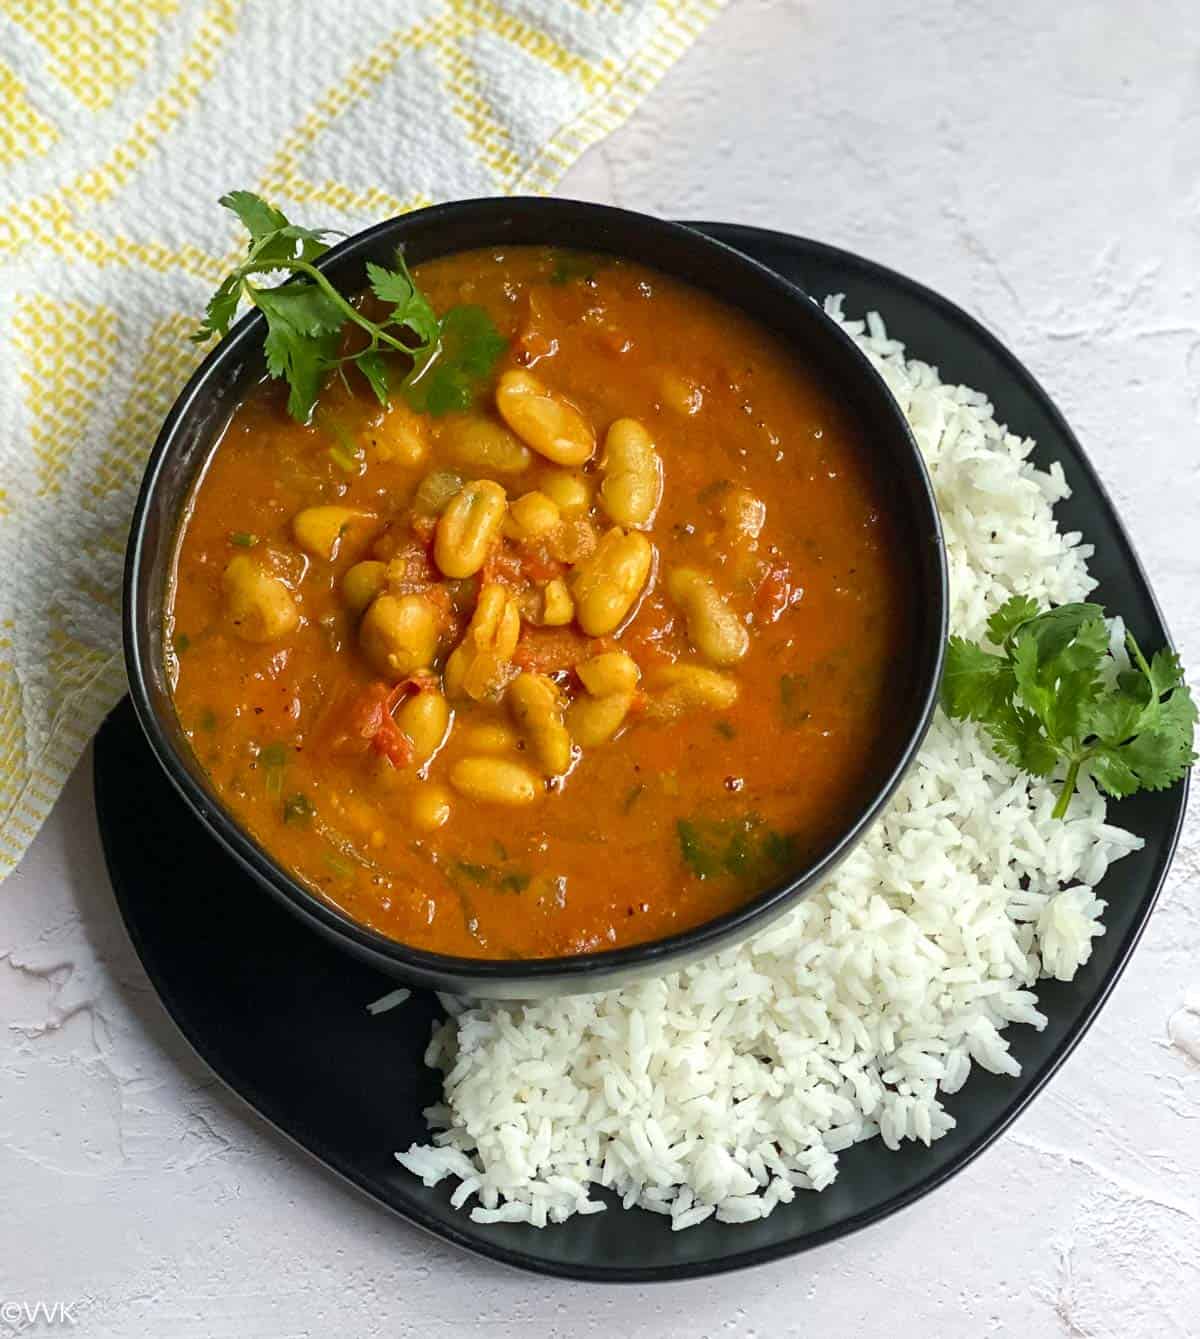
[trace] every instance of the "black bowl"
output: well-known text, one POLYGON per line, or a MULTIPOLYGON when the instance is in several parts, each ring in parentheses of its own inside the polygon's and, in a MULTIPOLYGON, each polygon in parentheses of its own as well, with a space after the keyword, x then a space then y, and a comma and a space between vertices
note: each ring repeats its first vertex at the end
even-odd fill
POLYGON ((132 700, 152 748, 168 776, 207 827, 256 879, 313 928, 372 965, 412 984, 479 996, 527 998, 559 992, 597 990, 680 966, 743 939, 770 922, 831 873, 880 811, 916 754, 932 715, 941 669, 947 622, 946 568, 939 521, 928 475, 903 415, 882 381, 850 339, 804 293, 754 260, 687 227, 620 210, 570 201, 527 198, 477 200, 438 206, 380 224, 335 246, 319 263, 335 284, 346 293, 365 288, 367 261, 388 263, 401 243, 411 264, 471 248, 526 244, 553 245, 621 255, 677 277, 736 307, 765 326, 832 385, 857 414, 901 521, 916 598, 908 674, 896 687, 888 745, 881 752, 872 784, 859 808, 824 850, 737 910, 686 932, 631 947, 585 955, 522 961, 459 958, 415 950, 364 927, 292 878, 227 811, 189 746, 173 707, 165 658, 163 614, 180 520, 190 492, 238 402, 263 375, 264 320, 256 313, 240 321, 193 375, 167 417, 149 461, 133 517, 125 574, 124 637, 132 700))

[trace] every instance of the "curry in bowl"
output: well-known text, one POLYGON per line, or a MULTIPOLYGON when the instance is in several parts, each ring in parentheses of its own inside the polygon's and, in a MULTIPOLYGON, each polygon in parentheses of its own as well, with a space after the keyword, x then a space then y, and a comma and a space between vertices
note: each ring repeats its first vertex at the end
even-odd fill
POLYGON ((634 262, 537 246, 460 253, 421 264, 414 277, 438 314, 458 305, 487 314, 490 345, 467 393, 396 396, 383 406, 357 371, 328 379, 309 422, 289 418, 279 386, 265 381, 241 402, 196 484, 180 528, 165 617, 175 708, 192 749, 228 810, 293 877, 366 926, 420 950, 473 958, 547 958, 640 943, 695 927, 744 903, 827 847, 879 786, 879 757, 894 754, 893 685, 906 678, 913 583, 894 503, 852 408, 765 329, 706 293, 634 262))

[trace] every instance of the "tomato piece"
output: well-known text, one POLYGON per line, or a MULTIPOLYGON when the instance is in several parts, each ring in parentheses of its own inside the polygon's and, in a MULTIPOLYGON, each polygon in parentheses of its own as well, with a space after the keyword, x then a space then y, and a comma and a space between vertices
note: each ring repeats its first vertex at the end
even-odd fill
POLYGON ((373 751, 386 757, 393 766, 398 767, 406 766, 412 761, 413 753, 412 743, 408 737, 398 726, 391 715, 385 712, 376 733, 371 737, 370 746, 373 751))
POLYGON ((771 566, 756 588, 754 597, 756 610, 765 623, 772 624, 803 597, 803 588, 793 583, 790 565, 784 563, 771 566))
POLYGON ((519 588, 525 584, 525 575, 521 557, 503 545, 493 550, 485 562, 481 572, 482 584, 500 584, 510 588, 519 588))
POLYGON ((580 633, 568 628, 558 629, 524 630, 513 656, 513 663, 522 669, 542 673, 552 673, 571 670, 581 661, 589 658, 592 653, 592 642, 580 633))
POLYGON ((349 699, 335 702, 327 736, 331 752, 346 754, 364 752, 370 749, 385 756, 396 766, 405 766, 412 759, 412 744, 393 719, 392 712, 411 685, 410 680, 394 686, 380 679, 367 685, 349 699))
POLYGON ((561 579, 567 571, 567 565, 549 555, 541 546, 529 548, 523 551, 520 557, 521 571, 524 576, 535 582, 543 582, 555 579, 561 579))

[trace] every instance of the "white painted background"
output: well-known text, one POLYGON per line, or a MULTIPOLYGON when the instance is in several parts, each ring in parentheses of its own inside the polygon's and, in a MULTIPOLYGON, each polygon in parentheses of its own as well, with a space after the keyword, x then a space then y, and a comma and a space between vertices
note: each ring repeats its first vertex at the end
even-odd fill
MULTIPOLYGON (((1011 1133, 950 1185, 906 1213, 847 1241, 744 1275, 657 1288, 608 1290, 520 1276, 449 1250, 354 1196, 223 1092, 179 1041, 118 927, 95 836, 87 758, 20 872, 0 892, 0 1299, 87 1300, 77 1334, 162 1339, 261 1339, 488 1334, 493 1339, 849 1336, 925 1332, 943 1339, 1003 1335, 1130 1339, 1200 1335, 1200 1066, 1184 1050, 1200 1048, 1200 835, 1194 822, 1146 938, 1102 1017, 1055 1082, 1011 1133)), ((1057 399, 1090 451, 1132 531, 1189 665, 1200 670, 1200 311, 1200 10, 1193 0, 922 0, 740 0, 675 70, 630 125, 584 160, 563 192, 674 216, 738 220, 799 231, 861 251, 944 290, 1008 340, 1057 399)))

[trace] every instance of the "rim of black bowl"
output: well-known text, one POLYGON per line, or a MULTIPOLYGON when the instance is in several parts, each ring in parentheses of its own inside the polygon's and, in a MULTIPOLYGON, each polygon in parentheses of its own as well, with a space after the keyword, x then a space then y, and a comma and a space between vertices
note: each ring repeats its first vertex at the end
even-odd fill
MULTIPOLYGON (((266 322, 258 311, 244 314, 190 376, 164 421, 150 455, 134 509, 125 561, 122 619, 125 659, 132 700, 139 722, 168 778, 217 839, 270 891, 292 909, 412 984, 443 990, 450 980, 483 990, 500 985, 558 987, 565 993, 605 988, 605 979, 657 965, 667 972, 675 959, 693 960, 747 938, 820 883, 855 846, 889 800, 913 762, 931 722, 938 695, 948 624, 948 574, 942 527, 929 474, 905 416, 880 375, 850 337, 800 288, 749 256, 686 225, 608 206, 547 197, 488 197, 437 205, 381 222, 336 244, 316 264, 323 270, 358 257, 386 237, 401 242, 407 229, 441 225, 452 238, 455 228, 489 211, 500 217, 541 213, 548 223, 546 245, 573 245, 569 240, 550 240, 556 227, 584 215, 617 231, 634 227, 649 238, 708 251, 786 301, 862 375, 861 394, 876 396, 876 408, 905 447, 921 515, 913 518, 915 534, 931 538, 935 552, 934 623, 938 638, 931 658, 918 647, 912 664, 919 683, 912 696, 913 721, 895 737, 903 743, 851 824, 798 873, 779 880, 731 912, 669 936, 599 952, 532 959, 467 958, 417 949, 366 927, 291 876, 228 811, 215 790, 200 780, 204 770, 178 748, 159 715, 148 681, 147 664, 155 649, 143 641, 139 620, 161 620, 162 609, 144 614, 150 574, 145 553, 150 506, 185 422, 209 392, 217 371, 260 352, 266 322)), ((446 246, 433 253, 445 256, 473 246, 504 244, 500 233, 493 242, 446 246)), ((166 553, 174 553, 180 519, 177 512, 166 553)), ((611 252, 638 261, 625 246, 611 252)), ((640 261, 671 275, 669 266, 640 261)), ((590 239, 582 249, 605 250, 590 239)), ((203 460, 210 459, 215 443, 206 449, 203 460)))

